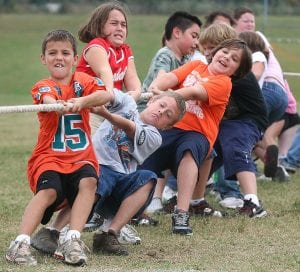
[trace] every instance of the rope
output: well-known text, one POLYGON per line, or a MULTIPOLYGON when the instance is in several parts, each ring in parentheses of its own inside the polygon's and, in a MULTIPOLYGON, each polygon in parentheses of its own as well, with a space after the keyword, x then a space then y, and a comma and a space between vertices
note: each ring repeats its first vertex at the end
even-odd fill
POLYGON ((31 112, 37 112, 42 111, 47 112, 56 111, 60 111, 64 109, 66 107, 62 104, 39 104, 37 105, 25 105, 5 106, 0 106, 0 114, 12 113, 31 112))

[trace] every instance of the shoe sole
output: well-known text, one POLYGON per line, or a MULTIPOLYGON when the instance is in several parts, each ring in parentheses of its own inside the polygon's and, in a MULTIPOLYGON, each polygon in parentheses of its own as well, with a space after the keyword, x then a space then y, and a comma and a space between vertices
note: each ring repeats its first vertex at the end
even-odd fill
POLYGON ((267 147, 265 156, 264 171, 264 175, 267 177, 275 177, 278 164, 278 147, 275 145, 271 145, 267 147))
POLYGON ((193 232, 189 233, 185 233, 184 231, 177 231, 179 230, 175 231, 173 229, 172 234, 179 235, 177 234, 187 236, 192 236, 193 234, 193 232))
POLYGON ((253 216, 252 218, 262 218, 267 216, 267 212, 265 211, 262 212, 253 216))

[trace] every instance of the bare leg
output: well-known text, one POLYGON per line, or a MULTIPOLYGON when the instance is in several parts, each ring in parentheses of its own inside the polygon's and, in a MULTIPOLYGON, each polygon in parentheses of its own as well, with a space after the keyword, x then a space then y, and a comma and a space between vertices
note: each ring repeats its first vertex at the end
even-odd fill
POLYGON ((198 176, 198 168, 190 151, 187 151, 184 155, 179 165, 178 170, 177 176, 178 192, 177 208, 186 211, 188 211, 191 198, 192 197, 197 180, 198 176))
POLYGON ((291 146, 294 139, 296 133, 300 126, 298 125, 296 125, 284 131, 280 136, 278 140, 279 154, 279 156, 286 156, 288 151, 291 146))
POLYGON ((123 226, 127 224, 132 217, 138 212, 145 203, 148 197, 150 192, 154 185, 153 182, 149 182, 140 188, 132 194, 125 199, 124 200, 121 205, 117 213, 113 219, 109 228, 115 231, 115 232, 119 232, 123 226))
POLYGON ((70 229, 73 230, 77 230, 81 232, 85 224, 93 206, 95 198, 95 196, 97 181, 95 178, 84 178, 80 181, 79 186, 79 191, 74 202, 71 210, 70 225, 70 229))
POLYGON ((26 234, 30 236, 32 235, 32 234, 40 223, 43 217, 44 213, 47 208, 53 204, 56 199, 56 191, 53 189, 47 189, 39 191, 35 196, 34 194, 33 198, 30 201, 25 209, 20 227, 19 233, 22 234, 26 234))
POLYGON ((198 180, 193 193, 192 199, 196 199, 203 198, 204 196, 207 182, 211 168, 211 167, 213 160, 214 159, 207 159, 203 161, 203 162, 200 166, 199 171, 198 180))
POLYGON ((243 193, 244 194, 253 194, 257 195, 257 186, 255 174, 252 172, 247 171, 243 171, 236 174, 237 176, 237 178, 240 184, 241 190, 243 193))

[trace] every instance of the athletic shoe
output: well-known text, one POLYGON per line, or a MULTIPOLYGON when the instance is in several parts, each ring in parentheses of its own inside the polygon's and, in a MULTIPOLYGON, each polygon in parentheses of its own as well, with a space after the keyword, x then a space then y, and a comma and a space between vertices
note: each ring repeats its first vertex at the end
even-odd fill
POLYGON ((189 212, 190 210, 190 214, 197 216, 210 216, 219 217, 223 217, 223 215, 221 211, 214 210, 209 204, 206 200, 202 200, 196 205, 190 205, 189 212))
POLYGON ((261 175, 257 177, 257 181, 272 181, 272 178, 271 177, 267 177, 263 174, 264 175, 261 175))
POLYGON ((10 262, 20 265, 37 265, 37 263, 36 259, 32 255, 30 251, 30 247, 29 243, 25 240, 21 240, 23 241, 12 241, 8 250, 6 254, 6 259, 10 262))
POLYGON ((296 172, 296 167, 293 166, 286 161, 285 158, 281 158, 280 160, 279 158, 279 165, 284 167, 287 172, 291 174, 295 174, 296 172))
POLYGON ((42 227, 32 238, 31 241, 31 246, 37 250, 43 253, 53 255, 56 250, 58 246, 58 242, 60 234, 60 232, 54 229, 50 229, 42 227))
POLYGON ((104 222, 104 218, 99 214, 95 212, 94 212, 92 217, 89 221, 89 222, 85 224, 83 231, 90 232, 94 231, 98 229, 102 226, 104 222))
POLYGON ((234 197, 227 197, 223 199, 224 200, 219 201, 219 203, 222 207, 227 208, 234 209, 243 207, 244 201, 242 199, 234 197))
POLYGON ((122 256, 128 255, 128 252, 126 248, 121 245, 115 232, 111 230, 108 230, 108 232, 97 233, 97 232, 94 234, 93 239, 93 250, 95 253, 100 252, 104 254, 115 255, 119 255, 117 256, 124 255, 122 256))
POLYGON ((264 159, 264 175, 267 177, 273 177, 277 174, 276 173, 278 162, 278 147, 275 145, 269 145, 266 149, 266 151, 264 159))
POLYGON ((58 247, 54 254, 54 257, 58 259, 62 260, 66 263, 72 265, 80 266, 84 266, 87 262, 87 257, 85 253, 85 251, 89 251, 89 250, 82 240, 78 239, 80 238, 73 237, 72 238, 65 241, 61 244, 60 242, 58 246, 58 247))
POLYGON ((244 204, 242 208, 239 209, 239 214, 248 216, 251 218, 261 218, 266 216, 267 214, 267 213, 260 204, 260 206, 258 206, 251 201, 251 199, 249 200, 244 200, 244 204))
POLYGON ((274 182, 275 181, 285 182, 290 181, 290 177, 288 173, 284 167, 280 165, 277 168, 275 176, 273 178, 274 182))
POLYGON ((175 234, 187 235, 189 236, 193 235, 193 233, 192 229, 189 224, 189 220, 190 216, 189 217, 189 212, 184 211, 176 209, 172 215, 172 232, 175 234))
POLYGON ((131 244, 136 245, 141 244, 141 239, 138 235, 138 233, 132 225, 126 224, 120 231, 120 235, 118 236, 118 240, 120 244, 131 244))
POLYGON ((131 219, 130 222, 130 224, 138 226, 136 225, 146 225, 157 226, 159 223, 159 221, 155 219, 144 213, 142 213, 139 217, 131 219))
POLYGON ((70 228, 69 229, 69 224, 67 225, 63 228, 61 230, 59 234, 59 239, 58 243, 62 244, 65 240, 67 233, 68 232, 70 228))
POLYGON ((168 186, 166 185, 164 188, 162 196, 162 203, 165 203, 170 199, 175 196, 176 196, 177 192, 172 189, 168 186))
POLYGON ((165 203, 164 205, 163 203, 163 212, 169 214, 173 213, 174 210, 176 205, 177 205, 177 196, 175 195, 166 202, 165 203))
POLYGON ((149 213, 160 213, 163 209, 162 202, 160 198, 158 197, 154 197, 151 201, 149 205, 146 209, 146 212, 149 213))

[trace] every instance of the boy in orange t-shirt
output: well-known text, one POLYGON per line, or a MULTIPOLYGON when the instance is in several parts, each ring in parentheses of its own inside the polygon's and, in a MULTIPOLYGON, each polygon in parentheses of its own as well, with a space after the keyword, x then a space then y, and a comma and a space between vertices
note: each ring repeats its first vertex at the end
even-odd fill
POLYGON ((72 34, 64 30, 55 30, 47 34, 43 42, 41 59, 43 64, 47 66, 50 75, 48 79, 41 80, 32 87, 32 94, 35 104, 45 104, 71 102, 72 108, 65 104, 64 112, 39 112, 38 116, 40 124, 40 129, 37 144, 28 163, 28 177, 31 189, 35 193, 25 210, 20 227, 19 235, 11 243, 6 255, 6 259, 14 264, 37 265, 36 260, 30 251, 30 237, 40 223, 46 224, 50 219, 54 211, 67 202, 72 207, 70 223, 71 226, 66 238, 59 249, 64 262, 78 266, 86 263, 87 259, 84 251, 85 245, 80 239, 80 234, 91 210, 94 202, 98 176, 98 163, 91 144, 89 121, 89 108, 107 103, 112 98, 112 94, 106 90, 101 80, 92 77, 86 74, 72 71, 77 62, 76 41, 72 34))
POLYGON ((155 93, 159 93, 163 90, 173 88, 187 100, 187 110, 182 120, 176 123, 172 129, 161 131, 162 139, 162 146, 143 163, 142 168, 154 171, 159 176, 161 176, 161 172, 169 168, 177 179, 178 191, 178 198, 177 205, 172 216, 172 232, 176 234, 192 235, 192 229, 189 224, 189 215, 188 211, 190 202, 198 176, 199 167, 210 152, 218 134, 219 123, 223 116, 229 98, 232 85, 231 78, 241 78, 250 71, 252 63, 251 54, 248 48, 244 42, 238 39, 228 39, 215 48, 211 63, 207 65, 199 61, 192 61, 171 72, 160 75, 156 78, 150 86, 149 90, 155 93))

